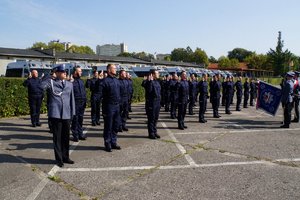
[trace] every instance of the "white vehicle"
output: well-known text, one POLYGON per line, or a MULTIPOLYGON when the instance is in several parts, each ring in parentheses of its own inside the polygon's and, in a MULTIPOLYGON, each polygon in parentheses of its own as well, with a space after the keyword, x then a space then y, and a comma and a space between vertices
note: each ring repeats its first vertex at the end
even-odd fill
POLYGON ((45 62, 35 61, 16 61, 18 62, 13 62, 8 64, 7 66, 6 73, 5 77, 27 77, 32 70, 37 70, 39 75, 40 76, 49 74, 52 68, 50 64, 45 62))

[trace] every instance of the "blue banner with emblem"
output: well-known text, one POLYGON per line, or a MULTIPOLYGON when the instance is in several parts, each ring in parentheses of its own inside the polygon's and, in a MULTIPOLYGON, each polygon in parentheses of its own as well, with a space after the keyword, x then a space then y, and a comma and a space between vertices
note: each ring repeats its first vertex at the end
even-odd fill
POLYGON ((281 89, 271 85, 262 81, 259 81, 258 88, 258 96, 257 101, 256 108, 259 109, 263 110, 269 114, 275 116, 281 101, 281 89))

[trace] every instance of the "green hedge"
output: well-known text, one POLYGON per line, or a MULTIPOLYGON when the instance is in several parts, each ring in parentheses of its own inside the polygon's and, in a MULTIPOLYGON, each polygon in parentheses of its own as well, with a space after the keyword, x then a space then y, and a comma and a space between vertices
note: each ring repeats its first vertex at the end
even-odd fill
MULTIPOLYGON (((7 117, 11 117, 29 114, 28 95, 27 88, 22 85, 25 79, 19 78, 9 78, 1 77, 0 80, 0 118, 7 117)), ((142 78, 133 78, 134 93, 133 98, 133 102, 143 102, 145 99, 144 90, 141 85, 142 81, 142 78)), ((46 105, 46 94, 42 105, 41 112, 45 114, 47 110, 46 105)), ((90 106, 90 92, 91 91, 87 90, 88 106, 90 106)))

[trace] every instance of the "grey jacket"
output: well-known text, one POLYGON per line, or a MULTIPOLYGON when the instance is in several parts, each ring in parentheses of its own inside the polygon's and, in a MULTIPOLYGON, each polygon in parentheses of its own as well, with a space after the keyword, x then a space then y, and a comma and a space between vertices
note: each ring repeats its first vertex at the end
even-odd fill
POLYGON ((47 90, 48 94, 48 117, 50 118, 65 119, 71 119, 75 114, 75 103, 74 98, 73 85, 71 82, 67 81, 64 80, 64 86, 61 81, 61 80, 57 79, 53 80, 52 79, 48 79, 48 80, 43 81, 42 86, 44 90, 47 90))

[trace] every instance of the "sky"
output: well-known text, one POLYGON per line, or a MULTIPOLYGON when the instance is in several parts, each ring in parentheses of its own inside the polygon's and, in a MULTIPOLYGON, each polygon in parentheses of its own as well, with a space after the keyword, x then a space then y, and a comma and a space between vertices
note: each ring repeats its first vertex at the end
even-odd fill
POLYGON ((300 13, 300 0, 187 0, 68 0, 0 0, 0 47, 15 48, 27 48, 36 42, 43 42, 47 43, 52 40, 59 40, 63 42, 70 42, 77 45, 87 45, 95 50, 96 45, 111 44, 119 44, 123 42, 128 45, 129 52, 165 53, 169 53, 175 48, 185 48, 189 45, 194 51, 197 46, 204 50, 208 55, 217 58, 221 56, 227 56, 228 52, 238 47, 264 54, 268 52, 270 48, 275 49, 277 43, 278 31, 281 31, 284 42, 284 49, 288 49, 293 53, 300 57, 300 13))

